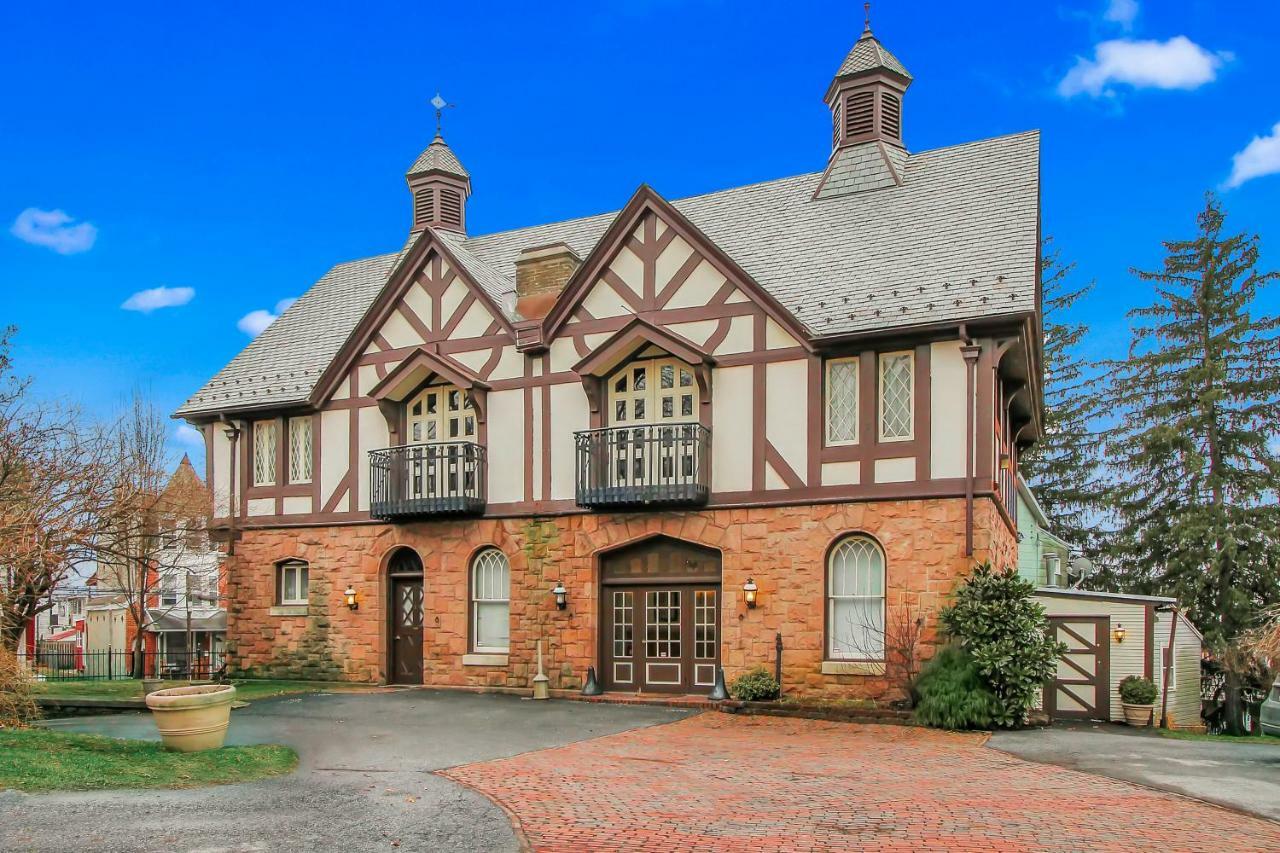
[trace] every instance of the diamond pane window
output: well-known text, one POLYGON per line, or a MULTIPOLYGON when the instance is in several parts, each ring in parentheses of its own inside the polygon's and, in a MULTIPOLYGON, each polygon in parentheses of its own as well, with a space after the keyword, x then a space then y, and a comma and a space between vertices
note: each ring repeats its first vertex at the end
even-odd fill
POLYGON ((913 437, 913 379, 914 357, 911 352, 880 355, 880 440, 905 440, 913 437))
POLYGON ((504 554, 496 548, 486 548, 474 558, 472 570, 472 650, 479 652, 506 653, 509 648, 509 564, 504 554))
POLYGON ((885 567, 884 555, 876 543, 866 536, 850 536, 841 541, 831 552, 828 568, 828 656, 833 659, 884 660, 884 601, 885 567))
POLYGON ((289 482, 294 483, 311 483, 313 468, 313 447, 312 420, 309 416, 289 419, 289 482))
POLYGON ((827 361, 827 372, 826 440, 828 445, 849 444, 856 443, 858 438, 858 358, 853 358, 827 361))
POLYGON ((274 485, 276 480, 277 433, 275 421, 260 421, 253 424, 253 480, 255 486, 274 485))

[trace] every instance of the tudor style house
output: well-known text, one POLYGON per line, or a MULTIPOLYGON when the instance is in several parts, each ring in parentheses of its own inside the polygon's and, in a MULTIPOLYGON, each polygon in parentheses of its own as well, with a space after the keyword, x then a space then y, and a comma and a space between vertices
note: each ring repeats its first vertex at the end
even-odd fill
POLYGON ((891 698, 901 693, 896 626, 924 618, 917 653, 933 654, 937 610, 976 560, 1015 565, 1017 455, 1039 434, 1041 401, 1038 136, 1035 131, 915 153, 906 147, 908 71, 866 28, 825 92, 832 119, 828 162, 815 172, 674 201, 643 184, 618 212, 480 236, 467 233, 472 177, 438 134, 406 174, 413 218, 400 251, 337 265, 178 411, 206 437, 208 476, 229 570, 228 661, 233 671, 379 682, 529 689, 540 644, 552 689, 579 689, 590 666, 608 691, 698 693, 755 665, 773 667, 779 639, 786 693, 891 698))

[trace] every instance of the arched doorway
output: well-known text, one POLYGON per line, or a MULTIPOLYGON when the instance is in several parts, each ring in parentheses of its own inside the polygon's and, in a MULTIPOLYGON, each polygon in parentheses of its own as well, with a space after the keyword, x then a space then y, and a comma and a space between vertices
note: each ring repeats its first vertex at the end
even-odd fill
POLYGON ((712 690, 720 657, 721 558, 717 550, 666 537, 656 537, 601 555, 601 656, 604 688, 611 690, 645 692, 704 693, 712 690))
POLYGON ((388 682, 396 684, 423 684, 424 613, 423 567, 419 556, 412 549, 405 547, 394 551, 388 562, 388 589, 389 639, 388 682))

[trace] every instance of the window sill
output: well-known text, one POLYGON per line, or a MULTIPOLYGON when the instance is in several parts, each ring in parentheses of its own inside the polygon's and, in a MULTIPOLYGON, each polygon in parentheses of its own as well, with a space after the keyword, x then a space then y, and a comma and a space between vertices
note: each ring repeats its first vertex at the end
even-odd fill
POLYGON ((823 675, 885 675, 886 667, 884 661, 840 661, 828 660, 822 662, 821 671, 823 675))
POLYGON ((463 655, 462 662, 463 666, 508 666, 509 654, 493 653, 471 653, 463 655))
POLYGON ((308 605, 275 605, 270 608, 269 614, 272 616, 289 617, 304 616, 308 615, 308 605))

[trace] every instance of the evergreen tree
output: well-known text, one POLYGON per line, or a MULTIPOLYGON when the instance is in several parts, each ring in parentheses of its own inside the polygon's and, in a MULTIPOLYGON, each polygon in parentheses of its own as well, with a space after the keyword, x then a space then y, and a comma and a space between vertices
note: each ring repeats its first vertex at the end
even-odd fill
MULTIPOLYGON (((1259 239, 1256 235, 1224 234, 1224 212, 1212 193, 1198 217, 1198 234, 1194 239, 1165 242, 1166 256, 1161 272, 1134 271, 1141 280, 1154 283, 1157 301, 1128 315, 1135 321, 1128 358, 1115 364, 1109 403, 1118 420, 1107 439, 1107 456, 1115 478, 1110 493, 1117 521, 1108 552, 1109 562, 1122 571, 1129 589, 1176 596, 1209 640, 1220 648, 1235 641, 1265 605, 1280 600, 1280 509, 1276 502, 1280 463, 1273 446, 1280 423, 1280 318, 1253 315, 1260 291, 1280 274, 1258 272, 1259 239)), ((1232 727, 1238 726, 1236 683, 1229 672, 1227 719, 1232 727)))
POLYGON ((1020 470, 1049 520, 1052 531, 1072 545, 1091 553, 1095 550, 1094 530, 1101 507, 1101 495, 1097 435, 1090 427, 1097 410, 1096 377, 1089 374, 1090 364, 1077 352, 1088 326, 1070 322, 1064 315, 1094 288, 1092 282, 1079 287, 1069 279, 1076 265, 1063 262, 1050 237, 1044 241, 1041 271, 1044 313, 1044 433, 1032 450, 1019 461, 1020 470))

